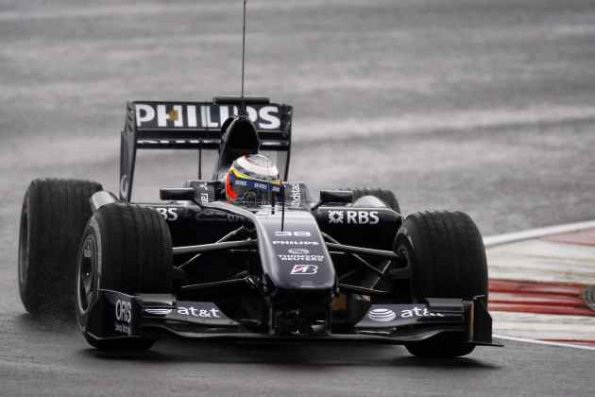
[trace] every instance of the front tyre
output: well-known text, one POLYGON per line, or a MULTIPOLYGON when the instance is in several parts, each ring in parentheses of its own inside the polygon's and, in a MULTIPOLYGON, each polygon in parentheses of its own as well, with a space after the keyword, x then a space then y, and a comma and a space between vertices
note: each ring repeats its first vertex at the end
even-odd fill
MULTIPOLYGON (((468 215, 461 212, 419 212, 408 216, 396 235, 395 250, 406 258, 412 272, 411 281, 412 298, 416 301, 422 301, 426 298, 461 298, 469 301, 475 296, 488 296, 488 276, 485 249, 481 235, 476 225, 468 215)), ((473 351, 474 346, 461 339, 459 334, 443 334, 425 341, 406 345, 410 353, 422 357, 453 357, 466 355, 473 351)))
POLYGON ((74 313, 74 289, 78 248, 81 236, 92 211, 89 199, 96 192, 102 189, 99 183, 81 180, 51 179, 34 179, 29 186, 23 201, 20 223, 18 261, 18 281, 21 300, 30 314, 61 318, 72 318, 74 313))
POLYGON ((76 289, 77 311, 77 320, 84 337, 92 346, 101 350, 145 350, 153 346, 154 340, 149 338, 127 337, 101 340, 88 332, 89 312, 97 300, 99 289, 113 290, 131 295, 138 293, 170 293, 172 286, 172 246, 170 232, 162 216, 152 209, 124 203, 115 203, 103 206, 92 216, 84 231, 79 254, 76 289))

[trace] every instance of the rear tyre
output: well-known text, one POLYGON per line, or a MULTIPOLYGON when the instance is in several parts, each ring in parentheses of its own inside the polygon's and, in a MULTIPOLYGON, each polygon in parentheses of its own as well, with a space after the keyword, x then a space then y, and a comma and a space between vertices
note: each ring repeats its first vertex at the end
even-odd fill
POLYGON ((392 191, 388 190, 381 189, 361 188, 355 189, 346 189, 353 191, 353 202, 355 202, 362 197, 367 196, 372 196, 377 198, 384 202, 388 208, 390 208, 396 212, 401 214, 399 203, 395 195, 392 191))
POLYGON ((23 201, 20 223, 18 260, 18 281, 21 300, 29 313, 36 315, 43 315, 51 318, 70 319, 74 317, 74 291, 77 253, 80 239, 86 223, 92 212, 89 200, 94 193, 102 189, 101 185, 91 181, 56 179, 36 179, 29 185, 23 201))
POLYGON ((113 290, 131 295, 139 293, 170 293, 172 286, 172 245, 169 229, 162 216, 152 209, 124 203, 116 203, 103 206, 92 216, 84 231, 79 254, 76 297, 77 301, 77 319, 81 330, 88 343, 101 350, 145 350, 151 347, 156 340, 148 338, 126 337, 110 340, 99 340, 89 333, 87 329, 89 311, 96 302, 99 288, 113 290))
MULTIPOLYGON (((415 213, 407 217, 403 225, 399 230, 395 242, 395 250, 406 258, 412 272, 411 286, 412 298, 416 301, 421 301, 425 298, 456 298, 471 299, 476 296, 484 295, 487 302, 488 288, 488 276, 485 249, 481 235, 476 225, 468 215, 461 212, 450 212, 443 211, 415 213)), ((473 351, 474 346, 467 343, 458 334, 443 334, 426 341, 405 345, 411 354, 421 357, 453 357, 466 355, 473 351)))

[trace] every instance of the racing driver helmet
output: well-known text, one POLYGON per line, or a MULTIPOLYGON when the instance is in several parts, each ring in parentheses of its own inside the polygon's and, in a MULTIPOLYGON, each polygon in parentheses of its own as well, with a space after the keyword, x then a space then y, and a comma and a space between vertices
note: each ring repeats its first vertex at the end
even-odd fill
POLYGON ((250 205, 262 205, 271 204, 271 200, 274 195, 279 195, 282 183, 279 176, 279 171, 269 158, 261 154, 253 154, 239 157, 232 164, 225 178, 225 190, 227 201, 231 203, 250 205))

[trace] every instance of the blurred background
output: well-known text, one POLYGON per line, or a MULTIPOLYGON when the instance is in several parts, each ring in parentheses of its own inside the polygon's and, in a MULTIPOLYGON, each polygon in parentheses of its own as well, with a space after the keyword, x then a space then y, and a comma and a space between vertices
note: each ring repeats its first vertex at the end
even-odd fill
MULTIPOLYGON (((595 219, 595 2, 586 0, 248 0, 246 87, 248 95, 263 95, 294 106, 291 179, 307 182, 315 196, 320 188, 379 187, 394 190, 405 213, 434 208, 465 211, 473 217, 485 236, 562 223, 595 219)), ((290 348, 179 344, 139 357, 109 358, 89 349, 76 329, 36 323, 24 312, 17 289, 17 244, 21 200, 30 181, 37 177, 87 178, 101 182, 107 190, 118 191, 119 142, 127 100, 204 101, 218 95, 240 94, 242 0, 96 0, 0 0, 0 300, 0 394, 115 395, 225 394, 316 395, 393 395, 395 389, 411 394, 445 394, 518 395, 521 389, 530 394, 592 395, 592 354, 517 344, 507 349, 481 350, 471 358, 446 364, 419 362, 394 348, 296 347, 290 348)), ((159 187, 180 185, 197 174, 197 153, 150 152, 139 154, 134 199, 156 199, 159 187)))
MULTIPOLYGON (((263 95, 295 106, 291 179, 307 181, 314 193, 321 188, 371 186, 394 190, 405 213, 430 208, 463 210, 473 215, 484 235, 594 218, 595 122, 595 7, 592 1, 504 0, 307 0, 297 1, 249 0, 248 5, 246 88, 249 95, 263 95)), ((10 255, 10 268, 13 272, 17 225, 21 199, 31 178, 43 176, 88 178, 101 181, 108 190, 117 191, 119 144, 126 100, 207 100, 216 95, 238 95, 240 90, 242 9, 240 0, 210 1, 30 1, 0 0, 0 177, 2 240, 10 255)), ((177 186, 196 175, 196 153, 170 154, 140 154, 135 198, 156 198, 159 186, 177 186)))

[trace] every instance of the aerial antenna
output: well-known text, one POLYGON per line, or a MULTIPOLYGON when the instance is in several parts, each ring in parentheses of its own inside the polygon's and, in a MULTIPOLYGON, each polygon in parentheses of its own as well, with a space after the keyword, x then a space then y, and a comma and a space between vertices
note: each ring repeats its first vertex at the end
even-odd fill
POLYGON ((286 201, 285 196, 285 184, 286 183, 282 182, 281 189, 281 203, 282 207, 281 212, 282 210, 281 219, 281 231, 284 231, 285 210, 286 201))
POLYGON ((245 83, 245 56, 246 22, 246 6, 247 0, 243 0, 243 21, 242 44, 242 58, 241 81, 241 96, 240 115, 246 115, 246 111, 244 99, 245 83))
POLYGON ((199 180, 202 179, 202 148, 203 140, 201 139, 199 139, 199 143, 198 160, 198 178, 199 180))

